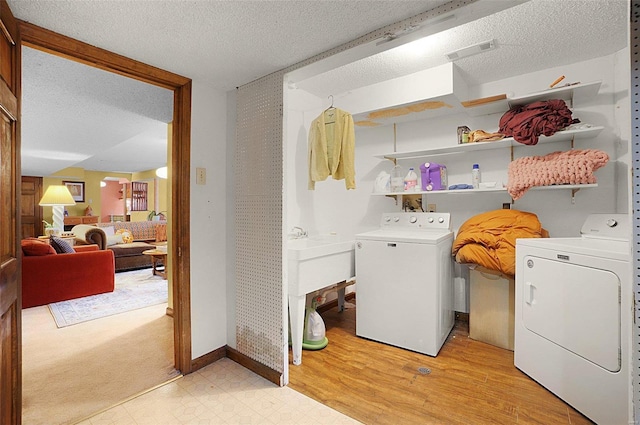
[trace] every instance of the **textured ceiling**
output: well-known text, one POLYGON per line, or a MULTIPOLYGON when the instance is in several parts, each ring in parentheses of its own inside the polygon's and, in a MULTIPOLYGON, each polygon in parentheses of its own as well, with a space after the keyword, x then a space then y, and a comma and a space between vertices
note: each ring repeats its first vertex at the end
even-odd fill
MULTIPOLYGON (((140 61, 211 85, 221 90, 229 90, 393 23, 445 4, 447 0, 407 1, 345 0, 339 1, 304 1, 56 0, 8 0, 15 17, 140 61)), ((469 86, 612 53, 627 45, 627 0, 532 0, 506 10, 430 37, 429 51, 416 60, 397 50, 391 50, 300 82, 299 87, 319 94, 336 93, 444 63, 444 53, 495 38, 498 49, 456 62, 469 86)), ((102 165, 109 164, 109 171, 136 171, 156 166, 114 162, 124 148, 135 153, 136 135, 147 140, 146 150, 171 111, 164 91, 94 70, 84 84, 84 71, 71 71, 56 58, 50 66, 47 59, 25 49, 23 116, 23 174, 47 175, 58 169, 76 164, 88 169, 105 170, 102 165), (50 158, 68 158, 54 165, 50 158), (97 109, 90 109, 91 97, 97 109), (49 84, 52 95, 45 96, 49 84)), ((486 4, 515 5, 505 0, 479 0, 486 4)))
POLYGON ((460 59, 455 62, 467 84, 473 86, 539 70, 577 62, 613 53, 627 46, 627 2, 622 0, 532 0, 469 23, 446 30, 414 43, 420 45, 411 52, 408 45, 374 55, 298 83, 297 87, 326 98, 327 93, 341 94, 349 90, 434 67, 448 62, 445 54, 484 41, 495 40, 497 49, 460 59))
POLYGON ((45 53, 25 46, 23 52, 22 158, 22 174, 46 176, 70 166, 81 167, 86 169, 119 172, 128 172, 148 170, 166 164, 167 152, 167 123, 172 120, 173 92, 45 53))
POLYGON ((447 2, 447 0, 406 1, 364 0, 310 1, 290 1, 140 0, 8 0, 15 17, 51 30, 195 80, 206 81, 222 90, 229 90, 361 36, 373 30, 415 15, 447 2))

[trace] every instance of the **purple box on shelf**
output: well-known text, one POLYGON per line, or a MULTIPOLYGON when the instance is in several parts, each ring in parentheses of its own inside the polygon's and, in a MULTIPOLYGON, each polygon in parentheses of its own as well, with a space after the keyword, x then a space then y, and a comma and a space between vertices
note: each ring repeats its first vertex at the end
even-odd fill
POLYGON ((420 165, 421 175, 421 187, 422 191, 434 191, 447 189, 447 173, 446 166, 439 164, 429 162, 420 165))

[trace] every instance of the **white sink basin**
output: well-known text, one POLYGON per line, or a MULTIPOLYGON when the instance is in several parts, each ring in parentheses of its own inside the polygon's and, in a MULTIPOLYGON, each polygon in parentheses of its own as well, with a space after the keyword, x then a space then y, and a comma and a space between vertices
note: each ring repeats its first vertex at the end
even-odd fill
POLYGON ((292 240, 288 241, 288 250, 289 260, 301 261, 345 252, 354 250, 354 241, 345 241, 340 239, 336 236, 326 235, 328 236, 318 236, 292 240))
MULTIPOLYGON (((287 244, 288 264, 289 310, 291 321, 291 334, 293 358, 293 363, 297 365, 301 364, 304 313, 306 294, 328 287, 351 278, 355 275, 355 241, 351 240, 345 241, 334 235, 323 235, 299 239, 289 240, 287 244)), ((342 289, 342 297, 344 297, 344 289, 342 289)))
POLYGON ((290 240, 287 245, 288 255, 289 288, 292 295, 303 295, 351 278, 355 275, 355 240, 343 240, 336 236, 321 236, 290 240))

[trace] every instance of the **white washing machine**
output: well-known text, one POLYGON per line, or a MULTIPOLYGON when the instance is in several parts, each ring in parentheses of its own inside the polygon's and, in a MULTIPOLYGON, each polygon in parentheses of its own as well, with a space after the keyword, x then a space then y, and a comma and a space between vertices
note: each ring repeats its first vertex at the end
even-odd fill
POLYGON ((454 324, 452 271, 453 265, 451 252, 453 233, 450 229, 450 213, 398 213, 383 214, 380 229, 356 235, 356 267, 357 285, 356 334, 362 337, 433 356, 437 355, 454 324))
POLYGON ((630 244, 631 227, 628 215, 606 214, 595 214, 588 217, 581 230, 581 238, 517 239, 516 248, 515 366, 596 423, 604 425, 633 424, 632 394, 632 354, 633 292, 630 268, 631 249, 630 244))

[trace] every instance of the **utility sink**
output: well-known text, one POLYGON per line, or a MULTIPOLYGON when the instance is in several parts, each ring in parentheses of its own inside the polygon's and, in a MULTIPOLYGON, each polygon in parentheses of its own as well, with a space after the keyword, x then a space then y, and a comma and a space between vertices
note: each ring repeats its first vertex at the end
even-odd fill
POLYGON ((287 245, 288 257, 289 291, 291 295, 303 295, 351 278, 355 275, 355 241, 342 239, 334 235, 321 235, 304 238, 289 240, 287 245))
POLYGON ((323 236, 314 236, 306 238, 296 239, 290 240, 287 247, 288 249, 289 260, 303 261, 330 255, 334 255, 349 251, 354 251, 354 241, 345 241, 340 239, 336 236, 331 235, 323 236))
MULTIPOLYGON (((344 240, 334 235, 320 235, 306 238, 289 240, 287 244, 288 267, 289 307, 291 326, 291 336, 293 352, 293 363, 297 365, 301 364, 302 339, 306 294, 325 288, 350 279, 355 276, 355 240, 344 240)), ((339 296, 344 297, 344 288, 339 296)))

